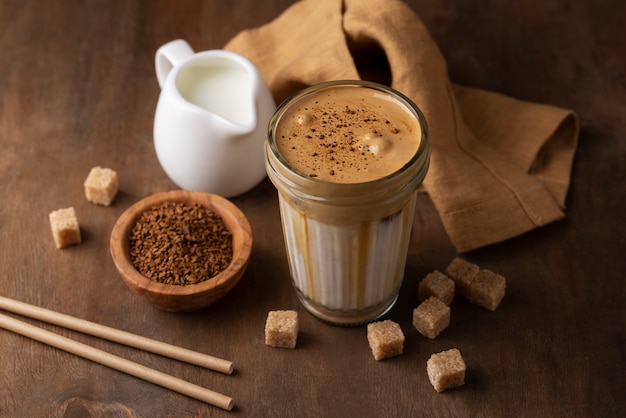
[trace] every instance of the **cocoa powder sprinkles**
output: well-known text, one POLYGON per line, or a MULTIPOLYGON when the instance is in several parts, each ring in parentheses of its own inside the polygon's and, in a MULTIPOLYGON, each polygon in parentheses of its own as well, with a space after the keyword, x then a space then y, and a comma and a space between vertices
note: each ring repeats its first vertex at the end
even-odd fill
POLYGON ((233 258, 232 237, 221 216, 199 204, 189 204, 174 202, 166 202, 149 209, 142 213, 132 229, 129 239, 129 249, 131 262, 140 273, 146 277, 165 284, 183 285, 196 284, 215 276, 227 268, 233 258))

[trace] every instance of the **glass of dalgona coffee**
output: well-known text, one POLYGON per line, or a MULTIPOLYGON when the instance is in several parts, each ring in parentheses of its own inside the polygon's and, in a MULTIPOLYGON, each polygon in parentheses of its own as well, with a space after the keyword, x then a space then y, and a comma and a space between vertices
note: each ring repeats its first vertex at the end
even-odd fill
POLYGON ((417 189, 428 171, 430 150, 426 121, 420 109, 402 93, 378 84, 362 81, 334 81, 313 86, 295 94, 280 105, 270 120, 265 147, 266 168, 270 179, 278 190, 281 219, 291 275, 298 297, 309 312, 323 320, 336 325, 357 325, 371 321, 385 314, 395 303, 403 278, 416 201, 417 189))

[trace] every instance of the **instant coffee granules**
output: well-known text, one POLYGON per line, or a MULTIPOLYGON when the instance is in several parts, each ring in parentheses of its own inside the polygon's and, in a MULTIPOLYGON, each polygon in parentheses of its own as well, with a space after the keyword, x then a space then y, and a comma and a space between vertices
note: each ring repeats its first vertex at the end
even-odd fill
POLYGON ((165 202, 142 213, 133 228, 129 238, 131 262, 140 273, 146 277, 165 284, 185 285, 199 283, 216 275, 227 268, 233 258, 232 237, 221 216, 199 204, 187 204, 176 202, 165 202))

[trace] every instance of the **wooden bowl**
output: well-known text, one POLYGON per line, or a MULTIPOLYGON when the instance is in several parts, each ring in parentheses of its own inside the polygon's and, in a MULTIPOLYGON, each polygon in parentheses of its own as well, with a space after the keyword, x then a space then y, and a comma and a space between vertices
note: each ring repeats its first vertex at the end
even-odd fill
POLYGON ((253 239, 250 225, 246 217, 233 203, 222 197, 212 194, 177 190, 152 195, 134 204, 123 213, 113 227, 110 240, 110 249, 113 260, 125 284, 134 292, 144 297, 156 307, 169 312, 188 312, 200 310, 209 306, 220 299, 237 284, 247 268, 252 247, 253 239), (233 259, 227 268, 215 276, 195 284, 179 285, 161 283, 142 275, 132 264, 129 253, 129 237, 133 227, 141 214, 152 207, 167 202, 175 202, 189 204, 197 203, 220 215, 233 238, 233 259))

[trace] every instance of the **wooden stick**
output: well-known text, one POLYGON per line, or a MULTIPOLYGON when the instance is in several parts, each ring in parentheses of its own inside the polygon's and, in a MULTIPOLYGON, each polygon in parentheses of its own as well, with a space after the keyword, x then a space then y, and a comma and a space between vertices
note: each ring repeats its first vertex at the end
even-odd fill
POLYGON ((67 328, 104 339, 189 363, 227 374, 233 374, 233 363, 229 361, 218 358, 137 335, 46 309, 0 296, 0 309, 67 328))
POLYGON ((144 366, 106 352, 81 343, 2 314, 0 314, 0 327, 79 356, 166 388, 226 410, 231 410, 233 406, 232 398, 144 366))

